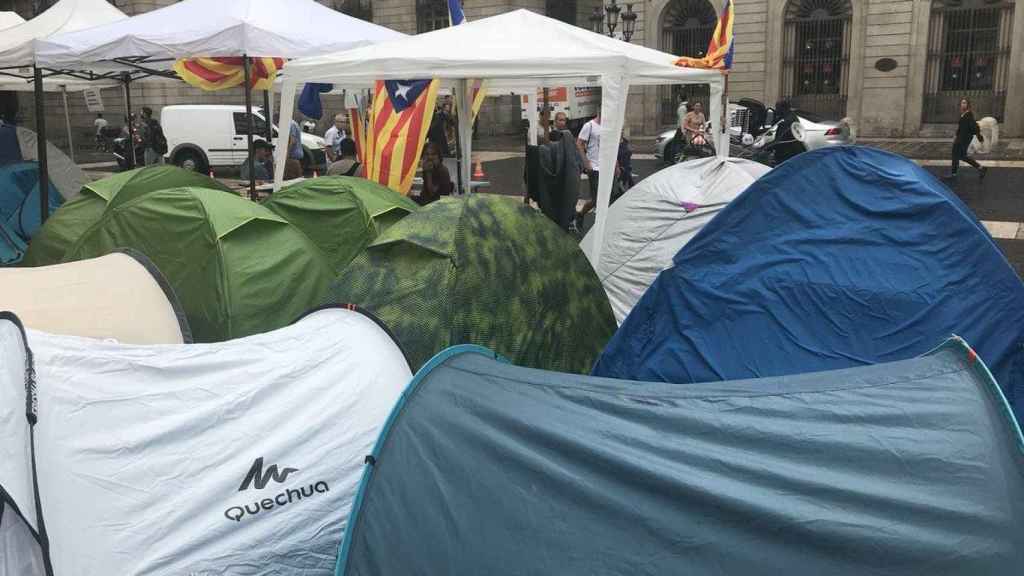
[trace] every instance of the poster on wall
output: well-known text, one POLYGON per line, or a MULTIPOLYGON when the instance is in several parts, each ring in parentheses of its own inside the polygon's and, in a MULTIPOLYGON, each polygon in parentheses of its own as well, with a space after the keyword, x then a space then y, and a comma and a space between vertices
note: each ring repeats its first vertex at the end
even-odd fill
POLYGON ((90 88, 83 91, 87 108, 90 113, 100 113, 104 111, 104 107, 100 89, 96 88, 90 88))

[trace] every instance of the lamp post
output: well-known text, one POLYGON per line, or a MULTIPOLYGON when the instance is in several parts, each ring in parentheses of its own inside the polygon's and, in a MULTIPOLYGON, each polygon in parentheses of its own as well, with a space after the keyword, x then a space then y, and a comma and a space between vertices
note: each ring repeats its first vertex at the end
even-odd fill
POLYGON ((630 42, 635 31, 636 21, 638 16, 632 9, 632 3, 627 3, 625 11, 617 4, 617 0, 611 0, 607 6, 596 5, 588 18, 594 32, 614 37, 621 20, 622 28, 621 35, 626 42, 630 42))

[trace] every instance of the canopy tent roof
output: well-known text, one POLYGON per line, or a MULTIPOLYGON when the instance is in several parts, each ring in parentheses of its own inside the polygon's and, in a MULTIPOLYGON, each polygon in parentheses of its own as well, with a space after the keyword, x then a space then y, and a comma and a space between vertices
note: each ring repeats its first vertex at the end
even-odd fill
POLYGON ((952 339, 927 356, 901 362, 771 379, 723 382, 697 386, 576 376, 523 368, 498 362, 488 351, 464 345, 444 352, 419 371, 393 412, 368 461, 338 559, 337 575, 388 574, 766 574, 850 576, 923 572, 938 574, 990 574, 1024 563, 1024 441, 985 365, 962 340, 952 339))
POLYGON ((403 37, 402 33, 340 13, 311 0, 185 0, 163 8, 106 25, 49 38, 39 48, 39 61, 49 66, 76 67, 98 62, 132 58, 169 59, 192 57, 240 56, 298 58, 323 54, 403 37))
POLYGON ((563 83, 568 79, 594 77, 616 72, 629 76, 631 84, 657 84, 669 82, 717 82, 721 80, 720 72, 677 67, 673 55, 611 38, 523 9, 365 48, 289 62, 285 67, 288 78, 295 81, 364 82, 380 79, 443 78, 526 79, 556 78, 563 83))
MULTIPOLYGON (((671 267, 674 255, 724 208, 758 178, 771 170, 767 166, 748 160, 713 157, 688 161, 665 168, 645 179, 609 208, 604 258, 597 267, 597 273, 607 293, 617 320, 620 324, 661 271, 671 267)), ((581 247, 589 259, 593 257, 595 239, 591 231, 582 240, 581 247)))
POLYGON ((49 266, 0 268, 0 286, 4 286, 1 307, 14 312, 30 328, 58 334, 114 340, 134 344, 179 344, 191 341, 191 333, 174 292, 155 266, 144 256, 137 252, 123 251, 97 258, 49 266))
POLYGON ((129 345, 32 331, 21 332, 15 316, 0 311, 0 483, 0 576, 145 574, 163 576, 191 574, 239 574, 240 567, 258 566, 258 573, 331 576, 364 459, 412 373, 398 345, 375 320, 358 311, 336 307, 316 312, 280 330, 219 344, 129 345), (39 398, 32 457, 27 447, 31 429, 26 413, 26 370, 35 367, 33 399, 39 398), (36 536, 44 524, 49 542, 41 546, 36 536), (42 556, 48 556, 53 570, 43 569, 42 556))
POLYGON ((0 37, 0 67, 23 66, 31 66, 36 60, 36 50, 41 40, 56 34, 76 31, 114 22, 127 20, 127 16, 106 0, 61 0, 46 11, 32 19, 14 27, 6 29, 0 37))
POLYGON ((6 29, 24 23, 25 21, 22 17, 15 12, 11 11, 2 11, 0 14, 0 30, 6 29))

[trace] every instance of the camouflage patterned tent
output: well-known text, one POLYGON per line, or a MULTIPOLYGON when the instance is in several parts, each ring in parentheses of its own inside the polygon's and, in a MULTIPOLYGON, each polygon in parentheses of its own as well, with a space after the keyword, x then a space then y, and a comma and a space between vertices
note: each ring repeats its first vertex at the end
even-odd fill
POLYGON ((586 373, 616 328, 606 293, 575 240, 538 212, 526 207, 517 199, 475 194, 465 197, 444 198, 408 216, 385 232, 348 266, 331 288, 332 301, 359 304, 380 317, 394 332, 410 356, 413 367, 418 369, 434 354, 453 344, 472 343, 490 347, 519 365, 568 372, 586 373))
POLYGON ((326 255, 337 271, 341 270, 371 242, 390 226, 420 207, 412 200, 374 182, 361 178, 338 176, 308 179, 278 191, 263 202, 264 206, 285 219, 305 233, 326 255))
POLYGON ((262 207, 236 195, 196 187, 180 187, 155 191, 129 199, 118 196, 100 218, 65 254, 66 261, 102 256, 119 248, 131 248, 148 256, 167 279, 180 301, 197 342, 218 342, 273 330, 288 325, 323 299, 331 281, 332 271, 326 259, 307 237, 279 216, 262 207))
POLYGON ((116 196, 123 202, 140 195, 163 189, 185 186, 200 187, 209 190, 231 191, 218 181, 202 174, 182 169, 172 165, 156 165, 120 173, 85 185, 78 196, 66 203, 51 216, 32 240, 22 262, 22 266, 42 266, 60 263, 66 251, 94 224, 98 221, 116 196))

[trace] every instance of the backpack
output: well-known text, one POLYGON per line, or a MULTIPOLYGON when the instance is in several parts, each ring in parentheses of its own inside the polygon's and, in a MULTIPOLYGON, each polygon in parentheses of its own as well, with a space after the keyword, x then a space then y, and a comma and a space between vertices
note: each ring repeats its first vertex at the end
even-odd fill
POLYGON ((166 138, 160 125, 157 121, 151 119, 149 126, 150 145, 158 154, 166 154, 168 150, 168 144, 166 138))

